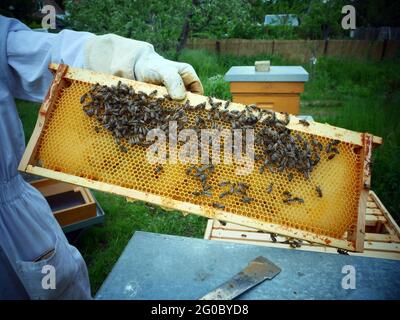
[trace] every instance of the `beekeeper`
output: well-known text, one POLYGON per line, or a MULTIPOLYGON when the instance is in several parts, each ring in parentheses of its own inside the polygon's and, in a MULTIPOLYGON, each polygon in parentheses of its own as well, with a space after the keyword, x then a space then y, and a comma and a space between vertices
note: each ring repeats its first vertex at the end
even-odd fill
POLYGON ((17 20, 0 16, 0 204, 0 299, 84 299, 91 298, 91 293, 87 269, 84 261, 77 249, 69 244, 60 227, 54 218, 46 201, 38 191, 25 182, 17 172, 17 168, 25 148, 23 131, 14 100, 16 98, 39 102, 43 100, 53 77, 47 68, 50 62, 63 63, 76 67, 86 68, 146 82, 165 85, 171 97, 175 99, 183 99, 186 94, 186 89, 197 93, 203 93, 202 85, 194 70, 190 65, 167 60, 155 52, 151 44, 124 38, 112 34, 97 36, 90 33, 65 30, 57 34, 34 32, 17 20))

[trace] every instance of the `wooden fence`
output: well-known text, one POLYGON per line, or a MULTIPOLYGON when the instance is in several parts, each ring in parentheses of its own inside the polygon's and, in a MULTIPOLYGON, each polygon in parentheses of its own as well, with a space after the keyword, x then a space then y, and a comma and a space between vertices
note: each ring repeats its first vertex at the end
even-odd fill
POLYGON ((322 55, 333 57, 345 57, 361 59, 383 60, 399 57, 400 41, 396 40, 373 41, 363 40, 257 40, 235 39, 216 40, 210 39, 189 39, 187 47, 193 49, 202 49, 213 52, 224 54, 252 56, 265 54, 270 55, 279 55, 287 59, 304 63, 308 61, 314 54, 317 58, 322 55))

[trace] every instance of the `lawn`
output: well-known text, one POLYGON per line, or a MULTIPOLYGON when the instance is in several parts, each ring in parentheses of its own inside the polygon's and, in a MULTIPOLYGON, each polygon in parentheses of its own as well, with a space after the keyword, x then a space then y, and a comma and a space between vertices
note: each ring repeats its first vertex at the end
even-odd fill
MULTIPOLYGON (((314 68, 309 65, 304 66, 310 73, 310 80, 307 84, 302 99, 301 113, 311 115, 317 121, 357 131, 366 131, 383 138, 385 143, 374 152, 372 187, 395 218, 400 221, 400 162, 398 158, 400 151, 400 65, 398 61, 368 62, 320 58, 314 68)), ((105 224, 91 228, 82 238, 79 247, 88 265, 93 293, 97 291, 131 237, 136 230, 195 237, 203 237, 206 219, 191 215, 185 217, 177 212, 169 212, 149 206, 141 202, 129 203, 123 198, 99 192, 94 193, 106 213, 105 224)), ((286 61, 277 56, 243 57, 219 56, 200 51, 185 50, 178 59, 194 65, 205 87, 205 94, 225 99, 230 98, 229 87, 222 77, 231 65, 252 65, 255 60, 270 59, 273 65, 295 65, 295 62, 286 61)), ((24 127, 25 133, 28 140, 36 120, 39 105, 23 101, 18 101, 18 108, 24 127)))

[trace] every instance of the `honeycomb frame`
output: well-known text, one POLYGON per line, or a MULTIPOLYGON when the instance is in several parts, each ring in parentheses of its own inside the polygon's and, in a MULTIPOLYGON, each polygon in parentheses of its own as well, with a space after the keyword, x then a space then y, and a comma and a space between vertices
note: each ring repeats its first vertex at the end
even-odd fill
MULTIPOLYGON (((225 209, 219 209, 212 206, 212 202, 218 200, 218 196, 212 199, 195 197, 188 192, 198 185, 185 175, 185 164, 165 164, 161 177, 154 174, 154 166, 145 162, 139 146, 126 146, 137 149, 124 154, 119 151, 112 138, 110 133, 103 131, 93 137, 96 120, 88 117, 82 111, 79 98, 92 84, 115 85, 120 81, 148 94, 156 89, 159 97, 167 93, 165 88, 109 75, 62 65, 51 64, 50 69, 56 74, 40 110, 36 126, 20 164, 19 170, 54 179, 155 204, 170 209, 239 224, 295 238, 306 240, 351 251, 363 251, 365 224, 365 210, 370 182, 370 161, 373 144, 380 144, 382 140, 369 134, 355 132, 314 122, 307 126, 302 125, 292 115, 288 128, 307 137, 312 137, 324 142, 334 139, 340 140, 340 155, 331 161, 322 161, 311 175, 310 182, 305 181, 298 172, 294 172, 294 182, 289 184, 285 174, 278 173, 261 175, 256 168, 251 175, 241 179, 252 185, 251 195, 257 200, 252 204, 244 204, 233 198, 228 200, 225 209), (269 181, 275 181, 279 192, 289 188, 291 192, 304 198, 306 205, 290 205, 282 204, 281 198, 275 195, 270 198, 262 191, 269 181), (318 200, 312 190, 316 184, 323 184, 324 196, 318 200)), ((211 177, 211 184, 216 187, 222 178, 236 179, 227 164, 220 164, 216 166, 216 173, 220 167, 225 176, 211 177)), ((188 93, 187 97, 193 105, 207 101, 207 97, 188 93)), ((230 109, 243 110, 244 105, 231 102, 230 109)))

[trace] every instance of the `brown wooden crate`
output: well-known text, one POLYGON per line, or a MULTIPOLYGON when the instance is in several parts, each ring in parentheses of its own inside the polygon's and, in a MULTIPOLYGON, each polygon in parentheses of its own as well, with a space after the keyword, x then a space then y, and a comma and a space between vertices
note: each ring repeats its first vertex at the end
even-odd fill
POLYGON ((62 210, 52 211, 56 219, 62 227, 85 220, 96 216, 96 204, 94 199, 92 195, 88 189, 84 188, 71 184, 50 179, 43 179, 34 181, 30 184, 40 191, 45 198, 56 195, 61 195, 65 193, 73 191, 79 193, 85 203, 81 205, 73 206, 62 210))
POLYGON ((56 219, 62 227, 83 221, 95 216, 96 216, 96 203, 86 203, 86 204, 74 207, 59 211, 53 212, 56 219))

